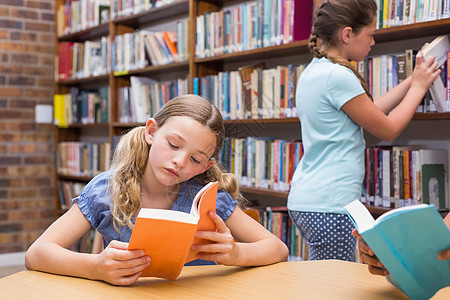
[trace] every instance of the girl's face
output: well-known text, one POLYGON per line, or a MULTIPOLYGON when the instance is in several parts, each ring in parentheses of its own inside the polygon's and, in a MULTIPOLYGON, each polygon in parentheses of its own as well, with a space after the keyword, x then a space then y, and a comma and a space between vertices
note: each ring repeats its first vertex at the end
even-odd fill
POLYGON ((376 29, 376 19, 375 17, 371 24, 362 28, 360 32, 357 34, 352 33, 349 42, 347 49, 347 58, 357 62, 363 60, 369 53, 372 47, 375 43, 374 38, 373 40, 373 35, 376 29))
POLYGON ((210 129, 189 117, 180 117, 168 118, 162 127, 158 127, 155 121, 151 119, 147 122, 146 139, 151 146, 149 154, 149 159, 146 172, 150 170, 151 173, 158 182, 166 186, 170 186, 181 183, 207 170, 213 163, 212 156, 215 150, 216 144, 216 138, 210 129))

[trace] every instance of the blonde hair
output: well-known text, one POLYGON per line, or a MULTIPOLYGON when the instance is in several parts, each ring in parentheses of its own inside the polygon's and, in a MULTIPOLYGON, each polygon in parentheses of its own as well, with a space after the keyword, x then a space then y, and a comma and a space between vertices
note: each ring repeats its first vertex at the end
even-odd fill
MULTIPOLYGON (((110 185, 110 190, 112 199, 111 208, 114 226, 117 231, 119 226, 126 226, 133 228, 133 220, 140 208, 140 200, 141 184, 144 171, 148 161, 150 146, 145 139, 145 126, 138 126, 122 136, 115 150, 111 166, 112 174, 110 185)), ((215 159, 214 164, 206 171, 198 175, 194 178, 203 184, 213 181, 219 181, 219 188, 228 192, 242 206, 247 202, 239 190, 239 184, 233 174, 225 172, 223 167, 219 165, 216 161, 223 143, 225 131, 224 126, 223 119, 217 108, 201 97, 196 95, 182 95, 174 98, 167 103, 162 108, 154 117, 158 127, 162 127, 170 117, 179 116, 189 117, 208 127, 216 137, 216 147, 211 159, 215 159)))
POLYGON ((358 34, 362 28, 370 25, 377 14, 377 4, 372 0, 326 0, 320 5, 315 14, 312 31, 309 44, 309 48, 314 57, 320 58, 324 57, 335 63, 339 64, 346 67, 351 70, 360 81, 367 95, 372 99, 371 95, 366 82, 361 75, 349 61, 341 57, 337 57, 328 56, 327 52, 322 51, 318 45, 318 39, 326 46, 338 46, 339 41, 337 37, 337 32, 341 29, 347 27, 351 27, 354 33, 358 34))

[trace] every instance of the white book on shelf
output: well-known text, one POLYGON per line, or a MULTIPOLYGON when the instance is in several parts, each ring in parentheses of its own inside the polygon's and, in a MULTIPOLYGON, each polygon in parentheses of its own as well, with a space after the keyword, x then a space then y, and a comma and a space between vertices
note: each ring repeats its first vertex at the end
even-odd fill
MULTIPOLYGON (((436 62, 438 62, 438 68, 447 62, 447 53, 450 48, 450 43, 449 39, 447 35, 441 35, 436 38, 426 47, 422 50, 425 59, 431 56, 435 57, 436 62)), ((446 89, 441 77, 442 76, 438 76, 432 84, 429 89, 432 98, 436 106, 438 112, 442 113, 446 111, 446 89)))

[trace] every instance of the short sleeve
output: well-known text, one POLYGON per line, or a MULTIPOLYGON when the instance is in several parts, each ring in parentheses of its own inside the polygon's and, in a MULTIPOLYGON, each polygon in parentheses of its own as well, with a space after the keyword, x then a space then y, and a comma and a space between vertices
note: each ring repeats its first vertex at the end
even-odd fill
POLYGON ((217 195, 216 210, 217 215, 218 215, 225 221, 229 218, 234 211, 235 208, 237 204, 237 201, 233 199, 229 193, 222 190, 219 190, 217 195))
POLYGON ((110 197, 108 192, 109 176, 109 172, 105 172, 96 176, 84 187, 79 196, 73 199, 72 201, 77 204, 81 211, 94 228, 98 228, 100 224, 105 217, 110 215, 110 197))
POLYGON ((360 81, 353 72, 349 69, 341 65, 337 65, 331 72, 328 79, 328 98, 333 106, 337 109, 341 109, 344 104, 355 97, 361 94, 365 93, 360 81))

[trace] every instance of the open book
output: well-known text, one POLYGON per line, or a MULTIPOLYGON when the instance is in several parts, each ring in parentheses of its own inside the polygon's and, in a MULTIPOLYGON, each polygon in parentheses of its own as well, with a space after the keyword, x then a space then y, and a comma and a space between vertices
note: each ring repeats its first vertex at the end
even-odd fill
POLYGON ((394 209, 382 215, 375 221, 369 211, 359 200, 355 200, 344 207, 363 238, 390 273, 387 277, 388 281, 401 290, 412 299, 429 299, 440 289, 450 284, 450 273, 449 268, 450 260, 440 261, 437 253, 450 247, 450 231, 433 205, 422 204, 394 209))
POLYGON ((191 251, 191 245, 209 243, 205 240, 195 238, 196 231, 216 231, 216 226, 212 219, 207 215, 209 211, 215 212, 218 187, 218 182, 210 182, 199 191, 194 198, 190 213, 171 210, 142 208, 138 214, 130 240, 128 250, 143 249, 151 259, 150 265, 144 270, 141 276, 150 277, 157 277, 174 280, 178 277, 185 263, 196 259, 197 252, 191 251))

